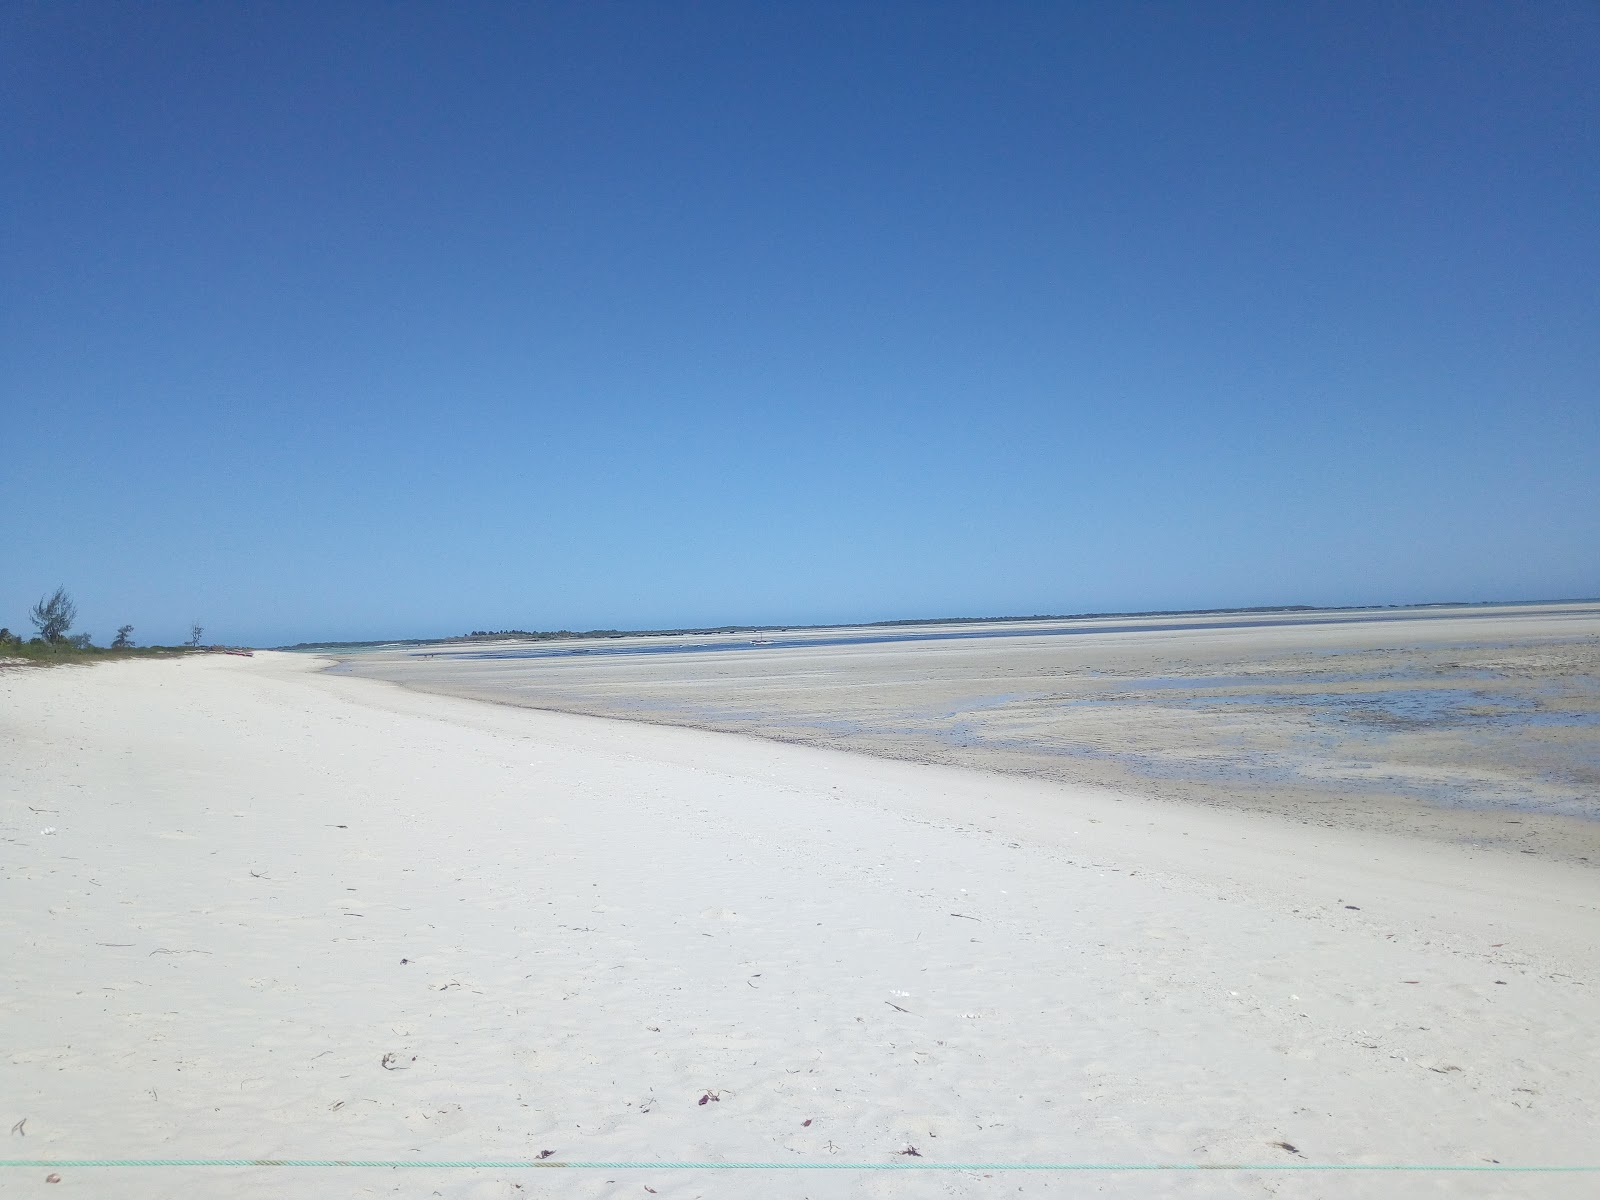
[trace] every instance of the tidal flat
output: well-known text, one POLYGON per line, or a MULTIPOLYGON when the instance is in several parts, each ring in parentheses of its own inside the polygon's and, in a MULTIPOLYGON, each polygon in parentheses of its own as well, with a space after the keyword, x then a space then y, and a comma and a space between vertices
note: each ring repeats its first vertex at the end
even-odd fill
POLYGON ((342 671, 428 691, 565 712, 734 732, 784 741, 1095 786, 1161 800, 1272 812, 1311 824, 1374 829, 1600 863, 1600 603, 1107 618, 533 642, 477 640, 343 655, 342 671))

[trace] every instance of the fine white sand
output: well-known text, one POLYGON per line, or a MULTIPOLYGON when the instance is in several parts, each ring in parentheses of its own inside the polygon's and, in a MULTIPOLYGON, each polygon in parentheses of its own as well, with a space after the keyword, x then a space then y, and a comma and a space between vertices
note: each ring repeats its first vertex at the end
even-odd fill
MULTIPOLYGON (((8 965, 0 1004, 8 1158, 381 1158, 828 1162, 1573 1164, 1600 1162, 1600 875, 1580 865, 1194 807, 1034 780, 696 731, 505 707, 316 672, 317 659, 269 654, 0 672, 0 943, 8 965)), ((1256 1173, 1046 1175, 1042 1173, 602 1170, 307 1170, 149 1169, 0 1168, 4 1195, 734 1196, 1593 1196, 1600 1176, 1256 1173)))

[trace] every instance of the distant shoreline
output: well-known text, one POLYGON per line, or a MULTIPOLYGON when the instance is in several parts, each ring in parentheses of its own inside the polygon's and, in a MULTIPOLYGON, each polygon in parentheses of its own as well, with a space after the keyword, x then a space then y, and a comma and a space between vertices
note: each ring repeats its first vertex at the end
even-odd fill
POLYGON ((610 629, 538 631, 518 630, 482 631, 457 636, 304 642, 272 648, 283 651, 302 652, 460 643, 475 644, 498 641, 552 641, 781 632, 823 632, 836 630, 1100 620, 1138 618, 1325 613, 1378 613, 1391 614, 1449 608, 1534 607, 1548 605, 1600 603, 1600 597, 1523 600, 1439 601, 1414 604, 1360 605, 1276 605, 1175 610, 1150 610, 995 616, 967 616, 810 624, 768 624, 625 630, 610 629))

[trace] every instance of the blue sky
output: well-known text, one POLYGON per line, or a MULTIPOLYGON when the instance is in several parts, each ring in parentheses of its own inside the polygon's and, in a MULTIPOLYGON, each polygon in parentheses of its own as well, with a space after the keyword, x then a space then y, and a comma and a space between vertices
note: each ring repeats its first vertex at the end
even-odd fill
POLYGON ((27 605, 61 582, 100 641, 126 620, 142 641, 179 640, 193 618, 234 643, 451 634, 474 628, 641 627, 1098 610, 1600 595, 1600 9, 1552 4, 255 4, 9 4, 0 15, 0 513, 0 625, 25 626, 27 605))

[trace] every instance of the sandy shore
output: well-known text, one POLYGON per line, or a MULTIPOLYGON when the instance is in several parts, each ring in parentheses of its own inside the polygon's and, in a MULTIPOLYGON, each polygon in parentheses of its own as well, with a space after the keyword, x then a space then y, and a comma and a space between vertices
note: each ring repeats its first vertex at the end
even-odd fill
MULTIPOLYGON (((1594 1164, 1600 1088, 1600 882, 1592 868, 1523 855, 1187 806, 1044 781, 696 731, 497 706, 315 672, 316 659, 271 655, 0 672, 0 939, 10 966, 0 995, 8 1158, 232 1157, 787 1162, 944 1162, 1594 1164)), ((1594 1175, 1116 1174, 461 1170, 71 1169, 0 1168, 6 1195, 868 1196, 1592 1196, 1594 1175)))

